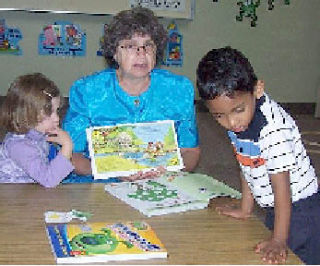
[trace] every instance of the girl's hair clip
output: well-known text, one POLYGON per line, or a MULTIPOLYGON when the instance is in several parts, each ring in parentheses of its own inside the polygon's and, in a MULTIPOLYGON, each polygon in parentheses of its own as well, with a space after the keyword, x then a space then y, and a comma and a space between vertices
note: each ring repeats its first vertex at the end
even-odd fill
POLYGON ((54 97, 49 93, 47 91, 43 90, 42 92, 48 96, 52 98, 54 97))

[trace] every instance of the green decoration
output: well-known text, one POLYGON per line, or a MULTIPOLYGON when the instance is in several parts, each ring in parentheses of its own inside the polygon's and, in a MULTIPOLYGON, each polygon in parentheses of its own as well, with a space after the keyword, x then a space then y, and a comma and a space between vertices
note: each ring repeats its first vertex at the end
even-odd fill
MULTIPOLYGON (((258 17, 257 18, 256 11, 259 6, 260 6, 261 0, 241 0, 236 3, 239 7, 239 15, 236 16, 236 20, 239 21, 243 21, 243 17, 247 17, 251 19, 251 27, 255 27, 257 25, 257 21, 258 17)), ((268 10, 273 10, 274 8, 274 0, 268 0, 268 10)), ((290 0, 284 0, 284 4, 286 5, 290 5, 290 0)), ((213 2, 218 2, 218 0, 213 0, 213 2)))
POLYGON ((238 5, 240 6, 239 15, 240 16, 236 16, 236 20, 238 21, 242 21, 243 19, 243 17, 247 17, 251 18, 251 26, 254 27, 256 26, 257 17, 256 12, 257 6, 258 8, 260 4, 260 0, 255 1, 253 0, 247 0, 243 1, 238 1, 237 4, 238 5))

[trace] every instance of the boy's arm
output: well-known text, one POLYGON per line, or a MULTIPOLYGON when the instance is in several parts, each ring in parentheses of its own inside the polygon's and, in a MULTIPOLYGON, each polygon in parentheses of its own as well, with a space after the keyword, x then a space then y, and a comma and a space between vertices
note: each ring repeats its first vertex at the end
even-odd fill
POLYGON ((254 204, 254 199, 251 193, 251 191, 241 171, 240 175, 240 178, 242 191, 242 195, 240 207, 236 207, 232 204, 228 204, 224 206, 219 207, 221 206, 216 207, 216 211, 217 210, 219 214, 221 214, 233 217, 239 219, 244 219, 249 218, 253 210, 254 204))
POLYGON ((262 259, 270 263, 276 263, 285 262, 287 255, 287 243, 289 231, 291 212, 291 200, 290 183, 289 172, 282 172, 276 174, 270 175, 271 181, 272 186, 274 194, 274 210, 275 214, 274 225, 274 230, 271 239, 262 242, 258 244, 256 248, 256 252, 262 253, 262 259))
POLYGON ((288 238, 289 229, 291 213, 291 197, 289 172, 283 172, 277 174, 271 175, 271 182, 274 194, 274 205, 275 217, 274 226, 273 239, 286 242, 288 238))
POLYGON ((242 193, 241 204, 241 209, 246 218, 250 216, 253 210, 254 204, 254 199, 253 197, 250 189, 247 182, 244 177, 241 171, 240 173, 240 177, 242 193))

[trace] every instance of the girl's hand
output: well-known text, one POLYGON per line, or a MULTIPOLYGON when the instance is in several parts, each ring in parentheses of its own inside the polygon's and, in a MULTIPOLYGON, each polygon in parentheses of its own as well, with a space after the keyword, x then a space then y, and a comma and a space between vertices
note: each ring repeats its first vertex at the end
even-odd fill
POLYGON ((276 240, 278 239, 271 238, 270 240, 266 240, 261 242, 256 245, 255 252, 258 253, 262 254, 262 257, 261 257, 263 261, 268 263, 269 264, 275 264, 284 263, 286 260, 288 251, 286 241, 276 240))
POLYGON ((72 155, 73 144, 71 139, 68 133, 60 128, 57 128, 49 132, 49 134, 47 138, 47 141, 56 143, 62 146, 60 150, 61 154, 65 156, 66 158, 70 159, 72 155))
POLYGON ((156 170, 151 170, 147 172, 144 172, 140 171, 135 174, 125 177, 121 177, 119 178, 123 181, 126 181, 131 182, 143 179, 151 179, 156 178, 165 173, 166 170, 165 169, 163 166, 160 166, 155 169, 156 170))
POLYGON ((56 143, 62 146, 64 145, 68 145, 72 144, 71 138, 70 138, 69 134, 65 131, 64 131, 60 128, 56 128, 48 133, 47 141, 56 143))
POLYGON ((250 217, 251 216, 250 214, 245 212, 240 208, 236 206, 233 204, 227 204, 223 206, 220 206, 216 207, 216 211, 220 214, 228 216, 239 219, 246 219, 250 217))

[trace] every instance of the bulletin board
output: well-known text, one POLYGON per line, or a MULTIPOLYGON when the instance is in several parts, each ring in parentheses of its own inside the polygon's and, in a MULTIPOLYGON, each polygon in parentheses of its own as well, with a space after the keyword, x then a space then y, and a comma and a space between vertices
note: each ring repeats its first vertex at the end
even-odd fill
MULTIPOLYGON (((0 0, 0 10, 21 10, 35 12, 44 12, 67 13, 79 13, 101 15, 113 15, 122 10, 129 9, 133 2, 129 0, 89 0, 91 1, 85 0, 0 0)), ((156 1, 151 1, 150 3, 156 2, 161 4, 164 8, 168 3, 179 2, 183 3, 183 10, 180 9, 176 10, 168 8, 158 9, 154 10, 157 16, 162 17, 176 18, 189 19, 193 19, 194 0, 166 0, 168 1, 161 0, 156 1)), ((141 3, 146 3, 146 1, 141 1, 141 3)), ((139 3, 139 0, 135 1, 139 3)))

